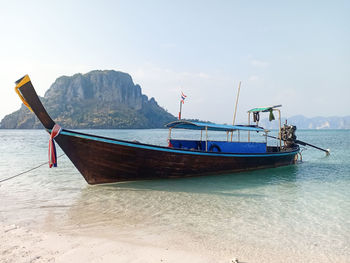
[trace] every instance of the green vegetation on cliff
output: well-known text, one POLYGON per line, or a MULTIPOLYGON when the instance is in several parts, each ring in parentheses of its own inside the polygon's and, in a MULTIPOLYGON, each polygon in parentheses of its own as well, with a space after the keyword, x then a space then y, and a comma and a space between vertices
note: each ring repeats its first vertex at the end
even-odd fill
MULTIPOLYGON (((76 74, 70 77, 64 76, 57 79, 41 99, 50 116, 58 123, 66 128, 160 128, 169 122, 176 118, 158 105, 154 98, 148 99, 148 96, 142 94, 140 86, 134 84, 130 75, 126 73, 110 70, 101 71, 96 70, 85 74, 76 74)), ((10 129, 17 128, 27 129, 34 128, 41 128, 42 126, 36 117, 23 104, 20 109, 4 117, 0 124, 0 128, 6 128, 10 129)))

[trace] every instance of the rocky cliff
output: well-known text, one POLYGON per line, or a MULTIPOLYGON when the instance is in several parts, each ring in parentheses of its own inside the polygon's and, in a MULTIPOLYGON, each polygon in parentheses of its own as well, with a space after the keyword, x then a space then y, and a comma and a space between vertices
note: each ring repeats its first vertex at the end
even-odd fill
MULTIPOLYGON (((147 95, 143 95, 140 86, 134 84, 132 79, 129 74, 112 70, 106 70, 104 71, 96 70, 85 74, 76 74, 70 77, 64 76, 57 79, 41 99, 50 116, 58 123, 66 128, 156 128, 163 127, 168 122, 175 120, 175 117, 166 111, 158 105, 154 98, 148 99, 147 95)), ((4 117, 0 124, 0 128, 41 128, 42 126, 34 115, 23 104, 22 107, 17 111, 4 117)))

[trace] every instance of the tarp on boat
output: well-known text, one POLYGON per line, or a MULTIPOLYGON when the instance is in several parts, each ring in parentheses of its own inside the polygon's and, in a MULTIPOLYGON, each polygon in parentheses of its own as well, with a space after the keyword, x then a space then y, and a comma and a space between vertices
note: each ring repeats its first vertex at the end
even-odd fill
POLYGON ((264 107, 254 108, 248 111, 249 112, 269 112, 270 110, 283 106, 281 105, 274 105, 276 106, 272 106, 264 107))
POLYGON ((264 128, 254 125, 233 125, 235 126, 229 125, 219 124, 200 122, 193 122, 181 120, 177 121, 175 121, 170 123, 165 126, 168 128, 178 128, 183 129, 200 130, 204 130, 207 128, 208 130, 217 131, 230 131, 228 132, 239 130, 245 131, 249 131, 264 132, 264 128))

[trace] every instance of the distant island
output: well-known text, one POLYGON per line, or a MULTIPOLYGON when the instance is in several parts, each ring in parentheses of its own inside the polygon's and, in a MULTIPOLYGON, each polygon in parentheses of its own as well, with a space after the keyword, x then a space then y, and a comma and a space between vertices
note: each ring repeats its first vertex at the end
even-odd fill
MULTIPOLYGON (((158 105, 154 98, 149 99, 143 94, 140 86, 135 84, 129 74, 112 70, 95 70, 85 74, 76 74, 70 77, 66 76, 59 77, 46 92, 43 98, 41 99, 48 112, 55 121, 64 127, 81 129, 88 128, 161 128, 167 123, 175 120, 176 118, 158 105)), ((23 105, 20 109, 4 117, 0 124, 0 128, 5 129, 24 129, 43 128, 38 119, 23 105)))
MULTIPOLYGON (((287 118, 288 125, 289 124, 296 125, 298 129, 350 129, 350 116, 341 117, 337 116, 327 117, 316 117, 308 118, 302 115, 297 115, 287 118)), ((272 121, 270 123, 268 119, 264 119, 258 124, 268 129, 278 129, 278 121, 272 121)), ((282 124, 285 124, 286 118, 282 118, 282 124)))

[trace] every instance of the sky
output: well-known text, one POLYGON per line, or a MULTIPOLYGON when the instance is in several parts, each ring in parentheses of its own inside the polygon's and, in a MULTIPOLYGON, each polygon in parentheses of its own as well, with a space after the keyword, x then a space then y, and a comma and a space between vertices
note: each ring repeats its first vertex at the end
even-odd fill
POLYGON ((25 74, 29 75, 39 95, 43 96, 55 79, 63 75, 69 76, 97 69, 103 70, 111 69, 128 73, 132 76, 134 83, 140 85, 144 94, 157 100, 158 104, 174 115, 178 115, 181 90, 187 95, 181 117, 214 121, 220 123, 232 123, 239 80, 242 84, 237 110, 237 123, 247 123, 247 110, 255 107, 282 104, 282 116, 287 117, 301 114, 308 117, 323 116, 345 116, 350 114, 350 1, 344 1, 180 1, 151 1, 101 1, 54 1, 0 1, 0 119, 19 108, 21 103, 14 91, 14 82, 25 74))

